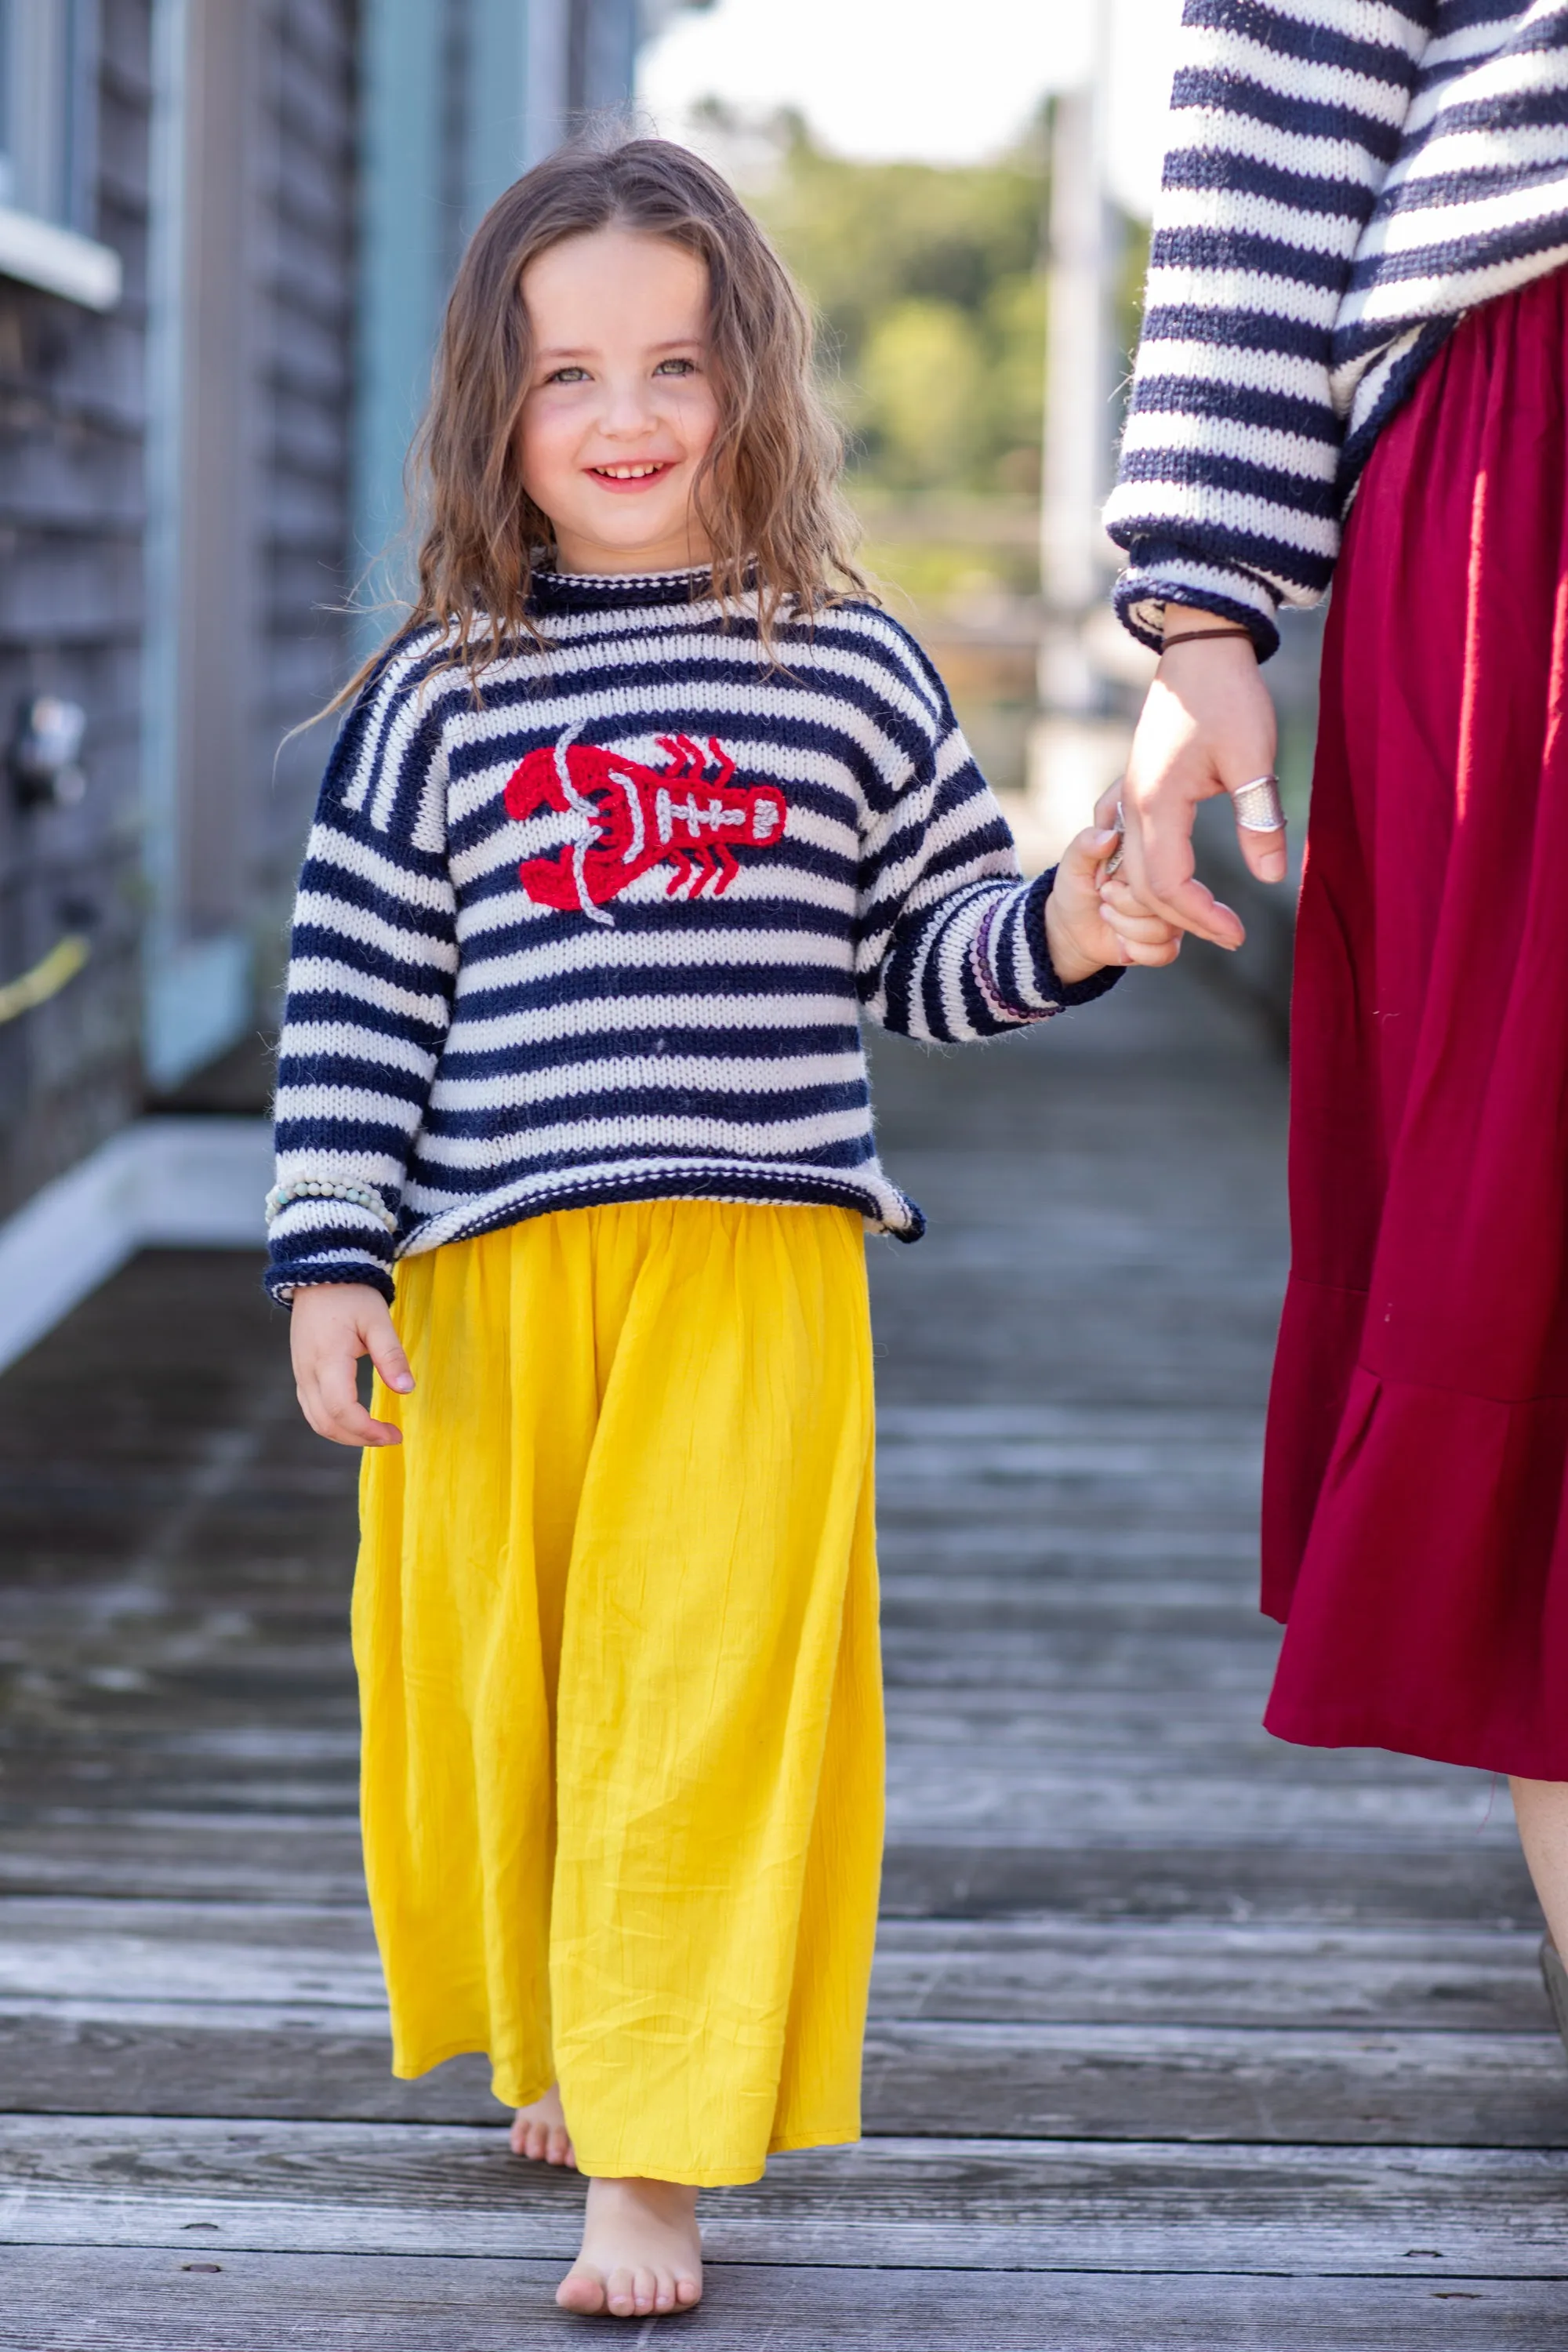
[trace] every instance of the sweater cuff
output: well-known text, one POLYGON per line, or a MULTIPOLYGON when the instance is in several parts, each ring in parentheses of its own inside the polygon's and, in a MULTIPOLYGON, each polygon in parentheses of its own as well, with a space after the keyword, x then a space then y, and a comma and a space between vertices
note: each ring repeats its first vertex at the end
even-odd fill
POLYGON ((337 1284, 363 1284, 374 1288, 390 1302, 395 1295, 392 1270, 395 1240, 384 1210, 378 1215, 358 1200, 312 1192, 269 1202, 268 1263, 264 1281, 268 1294, 282 1304, 295 1289, 337 1284))
POLYGON ((1060 980, 1050 955, 1045 920, 1045 908, 1054 886, 1058 868, 1054 866, 1040 875, 1031 886, 1026 911, 1026 932, 1036 965, 1036 981, 1044 997, 1058 1009, 1066 1010, 1092 1002, 1107 993, 1124 975, 1125 966, 1107 966, 1071 984, 1060 980))
POLYGON ((1201 557, 1180 546, 1149 538, 1134 541, 1130 562, 1111 592, 1117 616, 1134 636, 1155 651, 1160 651, 1167 604, 1201 608, 1248 629, 1260 663, 1279 648, 1278 600, 1264 582, 1242 569, 1201 557))
POLYGON ((372 1287, 391 1306, 395 1297, 395 1284, 387 1269, 368 1260, 353 1261, 342 1260, 292 1267, 269 1263, 262 1283, 267 1293, 275 1303, 289 1307, 299 1291, 311 1287, 347 1285, 372 1287))

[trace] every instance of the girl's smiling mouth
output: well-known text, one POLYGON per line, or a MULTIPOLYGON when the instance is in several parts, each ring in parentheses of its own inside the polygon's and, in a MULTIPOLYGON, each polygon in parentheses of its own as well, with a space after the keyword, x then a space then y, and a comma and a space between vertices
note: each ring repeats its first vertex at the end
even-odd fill
POLYGON ((637 491, 661 478, 673 469, 676 460, 645 460, 625 462, 608 466, 595 466, 586 469, 595 481, 616 492, 637 491))

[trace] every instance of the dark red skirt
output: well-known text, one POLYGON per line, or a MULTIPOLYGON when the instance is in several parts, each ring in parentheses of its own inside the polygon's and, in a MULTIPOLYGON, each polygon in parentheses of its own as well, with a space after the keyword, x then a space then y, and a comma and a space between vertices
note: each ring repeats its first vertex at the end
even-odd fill
POLYGON ((1264 1506, 1264 1608, 1288 1623, 1267 1727, 1298 1743, 1371 1746, 1532 1777, 1568 1780, 1568 272, 1558 272, 1468 316, 1378 442, 1350 522, 1330 620, 1295 983, 1290 1161, 1293 1259, 1270 1404, 1264 1506))

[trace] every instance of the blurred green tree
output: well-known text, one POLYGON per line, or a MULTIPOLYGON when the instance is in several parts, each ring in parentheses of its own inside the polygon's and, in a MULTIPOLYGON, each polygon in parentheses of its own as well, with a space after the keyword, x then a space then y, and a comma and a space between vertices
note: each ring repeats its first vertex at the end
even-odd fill
POLYGON ((1031 490, 1037 482, 1043 393, 1045 306, 1041 250, 1047 181, 1045 119, 1016 152, 994 163, 966 167, 855 163, 825 152, 799 117, 781 116, 776 126, 779 168, 753 202, 818 310, 861 479, 889 489, 1031 490))
POLYGON ((863 345, 858 372, 859 417, 876 436, 879 471, 899 487, 923 488, 970 481, 985 450, 989 388, 984 353, 972 317, 953 302, 915 298, 898 302, 873 318, 863 345))

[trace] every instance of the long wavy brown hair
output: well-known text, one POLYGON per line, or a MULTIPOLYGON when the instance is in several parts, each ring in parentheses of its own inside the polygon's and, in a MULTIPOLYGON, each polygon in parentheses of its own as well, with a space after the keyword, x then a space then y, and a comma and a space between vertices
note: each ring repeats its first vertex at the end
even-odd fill
MULTIPOLYGON (((474 680, 508 642, 541 636, 527 610, 532 571, 554 558, 553 526, 523 488, 518 430, 534 358, 521 277, 537 256, 563 240, 613 226, 667 239, 702 259, 710 284, 708 360, 721 419, 695 486, 696 512, 710 543, 713 592, 728 608, 754 587, 763 645, 771 648, 780 618, 816 612, 848 593, 870 593, 853 559, 854 526, 838 489, 844 444, 816 381, 812 318, 786 268, 725 180, 692 152, 663 140, 598 135, 565 145, 514 183, 492 205, 468 242, 447 305, 428 409, 410 452, 411 505, 422 518, 417 594, 391 643, 434 623, 448 635, 451 661, 467 663, 474 680)), ((383 657, 378 652, 336 700, 347 701, 383 657)))

